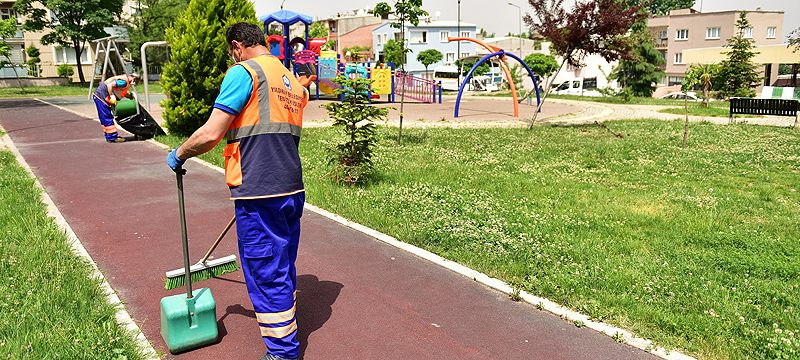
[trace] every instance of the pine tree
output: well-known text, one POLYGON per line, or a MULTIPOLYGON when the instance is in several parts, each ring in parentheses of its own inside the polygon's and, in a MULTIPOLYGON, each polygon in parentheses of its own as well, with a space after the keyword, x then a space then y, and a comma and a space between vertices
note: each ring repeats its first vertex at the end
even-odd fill
POLYGON ((629 40, 631 44, 631 56, 628 58, 623 58, 613 70, 609 77, 610 80, 617 80, 623 89, 629 91, 632 95, 640 97, 650 97, 655 90, 656 85, 663 77, 665 73, 662 68, 665 62, 663 55, 656 49, 656 45, 654 39, 647 29, 646 21, 639 21, 633 26, 629 40))
POLYGON ((760 83, 762 77, 756 70, 756 66, 752 61, 756 54, 758 53, 754 51, 755 43, 753 39, 744 37, 744 30, 751 27, 747 17, 747 12, 741 12, 736 24, 737 30, 737 34, 729 39, 726 47, 730 49, 727 53, 727 59, 721 62, 718 75, 722 82, 719 94, 724 97, 755 97, 755 92, 754 88, 760 83))
POLYGON ((167 99, 163 101, 165 124, 171 133, 179 135, 190 135, 206 121, 211 111, 225 73, 233 61, 228 54, 225 37, 226 29, 231 25, 238 22, 258 23, 253 5, 249 0, 191 0, 186 10, 166 33, 166 38, 170 45, 170 60, 163 69, 162 83, 167 99))

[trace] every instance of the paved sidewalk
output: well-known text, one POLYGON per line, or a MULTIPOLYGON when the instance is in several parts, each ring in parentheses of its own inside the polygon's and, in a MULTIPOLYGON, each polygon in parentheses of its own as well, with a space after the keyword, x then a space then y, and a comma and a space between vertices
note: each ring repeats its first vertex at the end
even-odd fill
MULTIPOLYGON (((587 328, 580 328, 529 305, 516 302, 469 279, 311 212, 305 211, 298 265, 298 321, 302 352, 307 359, 645 359, 654 357, 587 328)), ((160 336, 159 298, 182 292, 163 290, 163 272, 182 266, 174 174, 164 165, 165 151, 147 142, 106 144, 99 123, 33 100, 0 100, 0 122, 47 191, 154 347, 168 358, 193 359, 256 359, 265 351, 240 272, 199 284, 211 288, 217 303, 217 315, 222 338, 220 343, 176 356, 168 353, 160 336)), ((192 259, 198 258, 233 214, 221 173, 189 161, 185 183, 192 259)), ((216 251, 219 256, 235 253, 235 237, 230 234, 216 251)))

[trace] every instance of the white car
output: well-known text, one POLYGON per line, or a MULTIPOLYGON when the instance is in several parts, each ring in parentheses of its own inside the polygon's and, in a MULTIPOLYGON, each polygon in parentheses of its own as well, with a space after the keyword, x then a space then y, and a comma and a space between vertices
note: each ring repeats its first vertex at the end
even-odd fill
POLYGON ((683 97, 688 97, 689 102, 690 101, 702 101, 702 98, 699 98, 695 92, 673 92, 659 97, 659 99, 677 99, 682 100, 685 98, 683 97))

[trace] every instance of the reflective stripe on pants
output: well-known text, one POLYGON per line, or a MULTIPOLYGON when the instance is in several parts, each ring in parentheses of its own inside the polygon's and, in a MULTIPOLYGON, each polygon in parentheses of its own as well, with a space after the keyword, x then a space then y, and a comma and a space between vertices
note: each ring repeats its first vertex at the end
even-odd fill
POLYGON ((106 141, 113 141, 117 139, 118 135, 114 122, 114 116, 109 106, 95 96, 92 97, 94 101, 97 109, 99 119, 102 126, 104 130, 105 136, 106 141))
POLYGON ((243 273, 263 339, 270 353, 285 358, 297 358, 299 354, 299 342, 297 336, 297 323, 295 309, 296 271, 295 267, 300 233, 300 219, 302 215, 305 197, 304 193, 274 198, 235 201, 236 220, 239 250, 243 273))

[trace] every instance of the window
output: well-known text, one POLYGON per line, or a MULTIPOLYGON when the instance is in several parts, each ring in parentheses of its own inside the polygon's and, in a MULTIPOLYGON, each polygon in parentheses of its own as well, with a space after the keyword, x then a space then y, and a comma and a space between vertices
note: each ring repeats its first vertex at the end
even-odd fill
POLYGON ((666 30, 661 30, 659 34, 659 39, 666 40, 668 39, 668 31, 666 30))
MULTIPOLYGON (((55 63, 59 65, 62 64, 71 64, 75 65, 77 62, 74 49, 70 47, 54 46, 54 53, 55 63)), ((81 64, 91 64, 89 53, 90 50, 88 46, 85 46, 84 50, 81 55, 81 64)))
POLYGON ((768 27, 767 30, 767 37, 768 39, 772 39, 776 38, 776 27, 768 27))
POLYGON ((383 35, 382 33, 382 41, 385 45, 388 41, 388 34, 384 33, 383 35))
POLYGON ((4 8, 0 9, 0 20, 17 19, 17 15, 15 11, 14 11, 10 8, 4 8))
POLYGON ((394 40, 398 42, 402 41, 401 34, 400 32, 396 32, 395 34, 394 32, 394 40))
POLYGON ((751 27, 746 27, 748 28, 744 28, 742 32, 742 36, 745 38, 752 38, 753 36, 753 28, 751 27))
POLYGON ((678 52, 680 53, 675 53, 674 60, 674 64, 683 64, 682 59, 682 53, 678 52))
POLYGON ((447 43, 450 36, 450 33, 447 31, 441 31, 440 34, 440 42, 443 43, 447 43))
POLYGON ((681 85, 682 85, 684 79, 683 77, 673 76, 669 76, 668 79, 668 86, 681 85))
POLYGON ((709 27, 711 28, 707 28, 706 39, 719 39, 720 37, 720 27, 709 27))
POLYGON ((427 43, 427 31, 418 31, 416 32, 412 32, 411 35, 410 39, 410 43, 415 44, 423 44, 427 43))
POLYGON ((586 90, 592 90, 597 89, 597 79, 596 77, 594 78, 587 78, 583 80, 583 89, 586 90))
POLYGON ((676 31, 676 40, 688 40, 689 36, 689 30, 687 29, 681 29, 676 31))
POLYGON ((455 62, 455 55, 457 55, 453 52, 447 52, 445 56, 445 62, 447 63, 451 63, 455 62))
POLYGON ((382 43, 383 38, 382 34, 377 34, 376 39, 378 47, 379 46, 383 45, 383 41, 382 43))
POLYGON ((462 31, 460 36, 463 37, 469 38, 471 37, 470 34, 472 34, 468 31, 462 31))
POLYGON ((463 58, 470 56, 470 53, 468 52, 462 52, 460 57, 463 58))

